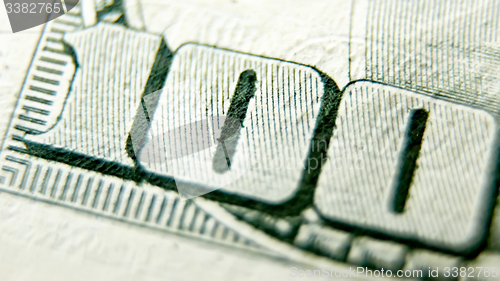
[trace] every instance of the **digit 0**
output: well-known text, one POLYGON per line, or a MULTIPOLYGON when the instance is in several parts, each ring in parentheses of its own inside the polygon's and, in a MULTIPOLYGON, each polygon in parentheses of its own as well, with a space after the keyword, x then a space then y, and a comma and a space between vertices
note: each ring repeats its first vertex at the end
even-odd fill
POLYGON ((429 97, 399 88, 364 81, 354 83, 346 88, 340 106, 328 154, 329 159, 320 176, 315 197, 315 204, 319 212, 328 220, 354 225, 364 229, 402 238, 407 238, 438 247, 460 252, 466 252, 478 246, 484 237, 494 192, 494 179, 498 150, 498 127, 495 119, 486 112, 429 97), (355 169, 347 166, 333 165, 332 159, 350 158, 363 159, 363 167, 355 169), (359 141, 371 145, 363 149, 355 146, 359 141))

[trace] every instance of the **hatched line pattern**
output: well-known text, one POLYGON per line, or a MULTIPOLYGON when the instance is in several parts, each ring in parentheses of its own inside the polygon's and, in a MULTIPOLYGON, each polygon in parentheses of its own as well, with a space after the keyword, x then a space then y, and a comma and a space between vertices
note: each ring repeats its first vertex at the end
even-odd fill
POLYGON ((459 244, 487 228, 486 215, 489 209, 483 209, 486 194, 493 195, 490 176, 490 166, 494 160, 497 129, 493 117, 484 112, 427 97, 396 88, 365 82, 358 82, 346 90, 341 103, 328 155, 329 161, 324 168, 319 180, 315 200, 318 210, 328 218, 401 237, 410 237, 437 246, 459 244), (389 188, 394 178, 403 138, 409 110, 423 107, 429 114, 417 163, 404 212, 400 214, 389 211, 389 188))
POLYGON ((47 23, 34 56, 32 65, 28 71, 26 80, 20 95, 20 102, 16 111, 17 115, 14 121, 14 134, 19 135, 33 134, 38 135, 47 131, 56 124, 58 118, 63 110, 64 103, 68 94, 75 70, 75 66, 72 56, 66 52, 64 44, 62 40, 62 31, 67 32, 78 30, 81 26, 81 20, 79 16, 79 7, 76 7, 67 14, 53 21, 47 23))
POLYGON ((91 28, 65 35, 64 40, 74 48, 79 66, 74 79, 73 85, 60 120, 52 130, 40 136, 27 137, 27 139, 94 157, 118 162, 125 165, 134 166, 131 160, 127 155, 125 149, 125 143, 138 105, 162 39, 155 35, 130 30, 118 25, 101 23, 91 28))
POLYGON ((498 44, 500 39, 499 26, 499 11, 500 1, 491 0, 428 0, 420 1, 377 0, 369 2, 366 38, 366 78, 405 88, 483 108, 498 116, 500 115, 500 95, 488 85, 490 76, 499 77, 500 59, 491 48, 491 44, 498 44))
MULTIPOLYGON (((262 200, 276 202, 291 197, 299 185, 301 176, 304 170, 303 163, 307 158, 323 96, 323 84, 318 73, 311 68, 286 62, 217 49, 203 45, 187 44, 178 50, 174 59, 151 125, 152 141, 145 145, 139 158, 143 166, 149 171, 168 176, 173 176, 176 180, 205 185, 212 189, 222 186, 225 191, 262 200), (174 129, 181 125, 200 120, 207 120, 212 116, 223 116, 227 114, 239 75, 248 68, 254 70, 257 76, 257 80, 255 96, 251 99, 230 170, 224 174, 215 173, 212 168, 212 161, 214 146, 210 149, 187 148, 185 144, 176 141, 184 139, 174 129), (176 151, 185 149, 184 158, 163 160, 159 151, 166 151, 168 155, 176 155, 176 151), (201 151, 190 155, 188 151, 201 151), (164 132, 174 132, 165 135, 164 132)), ((197 131, 188 132, 185 134, 196 134, 195 140, 208 140, 213 134, 208 127, 197 131)), ((215 124, 213 131, 220 130, 223 124, 215 124)), ((188 144, 194 146, 202 144, 195 141, 188 144)))
POLYGON ((191 201, 181 201, 176 192, 163 190, 147 185, 139 187, 135 183, 112 177, 103 176, 99 174, 61 164, 54 165, 44 160, 12 152, 8 152, 0 170, 0 190, 25 197, 71 208, 147 227, 195 236, 198 238, 212 240, 226 244, 253 248, 258 247, 256 243, 240 235, 237 231, 226 226, 220 221, 204 211, 191 201))

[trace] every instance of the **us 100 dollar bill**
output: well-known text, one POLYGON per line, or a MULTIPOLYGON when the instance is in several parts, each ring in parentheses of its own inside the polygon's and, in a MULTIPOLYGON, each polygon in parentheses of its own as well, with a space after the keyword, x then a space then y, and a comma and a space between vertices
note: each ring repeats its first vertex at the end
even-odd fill
MULTIPOLYGON (((41 29, 37 44, 33 38, 25 69, 17 72, 14 86, 2 96, 12 97, 12 118, 5 117, 6 131, 1 150, 0 188, 5 194, 6 229, 33 228, 33 235, 6 235, 5 240, 30 241, 27 253, 53 247, 41 233, 49 227, 43 221, 69 225, 71 235, 58 228, 51 236, 63 236, 62 256, 96 260, 89 268, 102 267, 105 272, 181 280, 200 278, 294 279, 302 277, 321 278, 435 278, 484 280, 499 279, 500 224, 497 205, 499 136, 498 119, 500 112, 498 1, 390 1, 374 0, 328 1, 223 1, 83 0, 62 15, 53 16, 41 29), (214 255, 220 255, 222 262, 213 264, 214 255), (37 208, 47 210, 45 215, 35 214, 37 208), (179 269, 169 266, 179 258, 179 269), (106 231, 91 231, 97 224, 106 231), (6 223, 12 215, 18 222, 6 223), (155 240, 148 244, 142 237, 155 240)), ((86 268, 74 264, 74 270, 43 275, 67 276, 86 268)), ((5 57, 5 65, 15 64, 15 57, 5 57)), ((3 48, 9 51, 23 43, 13 43, 3 48)), ((15 40, 11 34, 2 36, 6 40, 15 40)))

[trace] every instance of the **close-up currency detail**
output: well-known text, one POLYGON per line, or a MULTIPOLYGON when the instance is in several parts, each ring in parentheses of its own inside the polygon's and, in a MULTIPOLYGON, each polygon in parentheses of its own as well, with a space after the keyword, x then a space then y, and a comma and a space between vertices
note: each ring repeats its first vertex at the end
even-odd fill
POLYGON ((499 189, 500 147, 500 1, 494 0, 291 0, 187 0, 42 0, 5 0, 0 10, 0 97, 3 109, 0 118, 0 265, 0 280, 205 280, 392 279, 500 280, 500 214, 499 189))

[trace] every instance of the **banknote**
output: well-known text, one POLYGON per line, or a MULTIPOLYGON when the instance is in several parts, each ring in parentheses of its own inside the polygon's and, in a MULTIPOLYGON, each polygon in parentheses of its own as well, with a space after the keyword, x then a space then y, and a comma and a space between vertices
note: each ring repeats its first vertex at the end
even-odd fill
POLYGON ((500 280, 499 126, 500 110, 500 1, 492 0, 271 0, 149 0, 5 1, 0 11, 0 91, 3 109, 0 116, 0 220, 1 226, 0 276, 6 280, 187 280, 403 279, 500 280))

